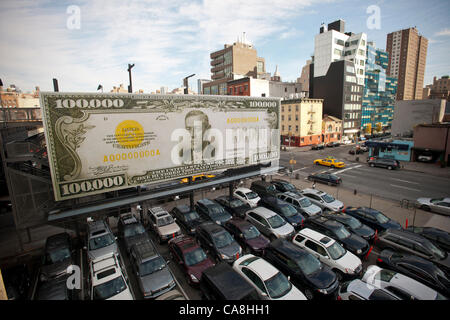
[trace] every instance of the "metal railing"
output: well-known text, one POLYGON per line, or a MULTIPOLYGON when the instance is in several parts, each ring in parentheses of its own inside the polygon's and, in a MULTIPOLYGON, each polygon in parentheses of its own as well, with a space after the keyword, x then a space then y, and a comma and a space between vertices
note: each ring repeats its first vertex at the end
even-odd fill
POLYGON ((42 121, 42 108, 0 108, 0 122, 23 122, 38 121, 42 121))

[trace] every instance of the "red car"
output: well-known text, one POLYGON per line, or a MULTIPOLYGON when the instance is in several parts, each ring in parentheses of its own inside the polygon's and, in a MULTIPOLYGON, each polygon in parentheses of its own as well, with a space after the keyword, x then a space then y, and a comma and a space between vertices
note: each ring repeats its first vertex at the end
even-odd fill
POLYGON ((171 256, 174 262, 178 264, 182 269, 186 276, 189 284, 194 286, 199 284, 203 271, 216 264, 208 257, 204 251, 196 242, 194 238, 184 235, 171 239, 168 243, 171 256))

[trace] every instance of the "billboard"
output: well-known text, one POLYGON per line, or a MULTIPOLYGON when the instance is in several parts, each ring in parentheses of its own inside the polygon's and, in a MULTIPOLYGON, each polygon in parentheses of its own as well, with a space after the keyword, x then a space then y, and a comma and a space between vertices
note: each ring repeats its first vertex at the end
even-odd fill
POLYGON ((63 200, 176 179, 192 175, 275 161, 279 159, 280 141, 280 99, 224 96, 210 96, 100 93, 72 93, 40 92, 40 98, 55 200, 63 200))

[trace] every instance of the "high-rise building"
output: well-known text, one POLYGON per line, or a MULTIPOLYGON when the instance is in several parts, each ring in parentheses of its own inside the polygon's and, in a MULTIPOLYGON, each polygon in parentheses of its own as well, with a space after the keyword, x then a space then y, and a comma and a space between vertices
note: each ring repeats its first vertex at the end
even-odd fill
POLYGON ((227 81, 237 79, 246 76, 257 78, 259 74, 265 74, 265 62, 264 58, 258 57, 256 49, 253 46, 246 38, 244 32, 243 36, 231 45, 227 44, 224 45, 224 49, 211 53, 211 82, 203 84, 203 94, 222 95, 226 95, 227 91, 227 81))
POLYGON ((397 78, 386 76, 386 72, 388 65, 388 53, 382 50, 375 48, 374 42, 369 42, 367 46, 367 57, 365 65, 365 83, 362 107, 361 126, 361 130, 367 134, 371 134, 375 131, 389 131, 391 127, 394 111, 395 100, 397 87, 397 78))
POLYGON ((389 62, 387 71, 387 75, 398 78, 397 100, 409 100, 422 99, 424 77, 428 42, 427 38, 420 35, 415 27, 390 33, 387 36, 386 50, 389 54, 389 62))
POLYGON ((203 92, 203 86, 206 82, 207 83, 211 82, 211 80, 205 79, 198 79, 197 82, 197 86, 198 94, 202 94, 203 92))
POLYGON ((310 73, 310 68, 312 61, 311 59, 310 59, 306 61, 306 65, 302 68, 301 76, 298 78, 297 77, 297 82, 302 84, 302 90, 305 91, 309 91, 310 73))

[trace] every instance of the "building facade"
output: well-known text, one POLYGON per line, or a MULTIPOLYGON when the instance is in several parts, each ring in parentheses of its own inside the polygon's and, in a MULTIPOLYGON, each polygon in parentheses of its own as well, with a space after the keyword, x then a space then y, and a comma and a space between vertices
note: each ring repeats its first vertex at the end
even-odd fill
POLYGON ((306 61, 306 65, 302 67, 301 75, 298 79, 297 77, 297 82, 301 84, 302 86, 302 90, 304 91, 308 91, 309 93, 310 74, 310 69, 312 61, 311 59, 310 59, 306 61))
POLYGON ((423 90, 424 94, 423 95, 423 99, 444 99, 448 101, 450 101, 450 79, 448 75, 441 77, 441 79, 437 79, 437 77, 433 77, 433 84, 429 85, 426 86, 423 90))
POLYGON ((294 146, 304 146, 321 143, 322 141, 322 115, 323 99, 316 99, 302 98, 300 99, 294 99, 282 100, 281 105, 281 134, 282 144, 294 146))
POLYGON ((339 142, 341 141, 342 129, 342 120, 339 119, 335 117, 324 114, 322 121, 322 143, 339 142))
POLYGON ((302 92, 301 84, 293 82, 285 82, 273 81, 248 77, 227 81, 227 94, 230 95, 251 96, 256 97, 277 97, 285 99, 299 98, 307 96, 306 92, 302 92))
POLYGON ((443 165, 449 165, 450 161, 450 123, 438 123, 434 124, 421 124, 414 127, 414 158, 425 152, 432 155, 434 161, 439 161, 443 165))
POLYGON ((373 42, 369 42, 367 46, 367 57, 365 65, 365 83, 362 107, 361 124, 361 129, 362 133, 371 134, 375 131, 382 131, 386 132, 390 131, 393 118, 397 84, 397 78, 386 76, 386 72, 388 65, 388 53, 382 50, 376 49, 373 42))
POLYGON ((387 71, 387 75, 398 79, 397 100, 422 100, 424 78, 428 43, 428 39, 420 35, 415 27, 390 33, 387 35, 386 50, 389 55, 389 62, 387 71))

